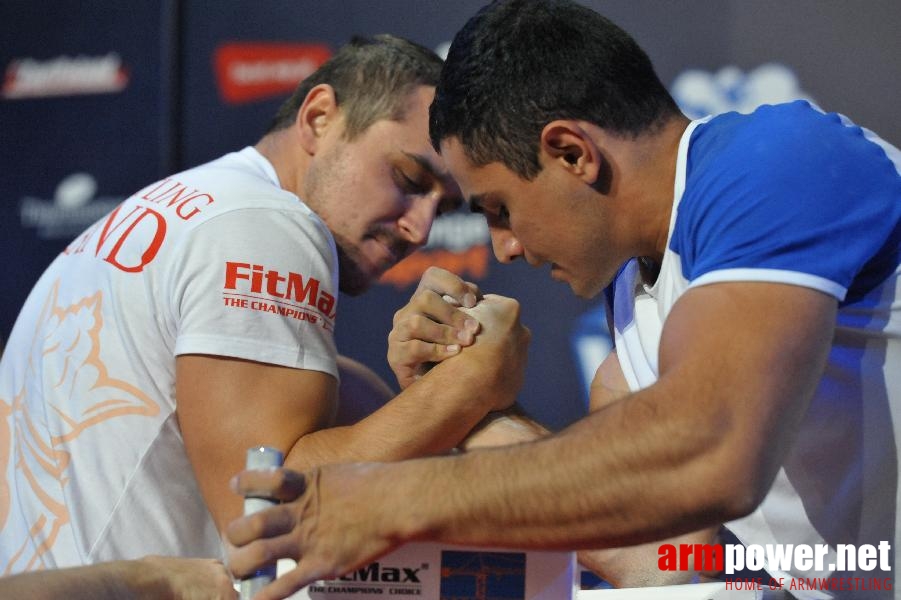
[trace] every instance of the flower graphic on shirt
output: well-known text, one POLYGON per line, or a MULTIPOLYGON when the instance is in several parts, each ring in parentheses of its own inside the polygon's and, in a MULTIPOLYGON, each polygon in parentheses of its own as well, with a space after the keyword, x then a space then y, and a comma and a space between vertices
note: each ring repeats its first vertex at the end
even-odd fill
MULTIPOLYGON (((98 292, 67 306, 58 304, 58 281, 50 292, 41 312, 31 346, 22 387, 10 402, 0 397, 0 469, 6 474, 10 456, 15 456, 16 490, 20 503, 41 507, 40 514, 29 526, 28 539, 23 540, 20 548, 10 553, 8 564, 0 566, 5 573, 40 568, 42 555, 53 546, 61 528, 69 522, 69 514, 63 499, 63 491, 68 481, 67 472, 70 462, 69 444, 90 428, 105 421, 130 415, 153 416, 159 413, 159 405, 134 385, 111 376, 101 355, 100 333, 103 327, 102 293, 98 292), (26 398, 59 398, 59 403, 49 401, 36 407, 27 403, 26 398)), ((0 533, 5 528, 10 506, 10 481, 0 481, 0 533)))
MULTIPOLYGON (((12 413, 10 404, 0 398, 0 473, 6 474, 10 455, 11 433, 9 425, 9 418, 12 413)), ((9 513, 10 503, 10 494, 9 485, 5 477, 0 477, 0 531, 2 531, 9 513)))

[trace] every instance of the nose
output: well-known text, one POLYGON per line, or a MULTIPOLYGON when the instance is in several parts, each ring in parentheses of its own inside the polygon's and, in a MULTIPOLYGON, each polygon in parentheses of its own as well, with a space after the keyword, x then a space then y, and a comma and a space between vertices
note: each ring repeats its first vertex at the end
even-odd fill
POLYGON ((521 243, 512 233, 509 229, 490 227, 489 229, 494 253, 499 262, 506 264, 513 262, 516 259, 523 255, 523 248, 521 243))
POLYGON ((402 214, 398 221, 398 226, 404 239, 413 245, 418 247, 423 245, 427 242, 431 227, 437 212, 439 199, 425 198, 419 198, 408 203, 406 211, 402 214))

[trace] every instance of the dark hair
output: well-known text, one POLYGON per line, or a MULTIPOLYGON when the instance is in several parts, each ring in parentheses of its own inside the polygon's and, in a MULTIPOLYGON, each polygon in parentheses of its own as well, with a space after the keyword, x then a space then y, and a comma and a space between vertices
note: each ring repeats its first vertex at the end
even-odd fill
POLYGON ((543 126, 559 118, 585 120, 613 133, 634 136, 657 127, 679 109, 659 79, 647 55, 628 34, 600 14, 568 0, 498 0, 483 8, 454 36, 430 112, 430 138, 437 151, 442 139, 457 137, 467 156, 477 166, 499 161, 521 177, 530 180, 540 172, 539 141, 543 126))
POLYGON ((384 34, 370 38, 357 36, 343 46, 311 75, 302 81, 291 96, 278 110, 267 133, 290 127, 296 121, 298 111, 311 89, 320 84, 330 84, 335 91, 337 103, 344 112, 346 123, 345 135, 349 140, 361 134, 373 123, 381 119, 402 120, 410 94, 418 85, 435 86, 439 79, 442 61, 433 51, 402 38, 384 34))

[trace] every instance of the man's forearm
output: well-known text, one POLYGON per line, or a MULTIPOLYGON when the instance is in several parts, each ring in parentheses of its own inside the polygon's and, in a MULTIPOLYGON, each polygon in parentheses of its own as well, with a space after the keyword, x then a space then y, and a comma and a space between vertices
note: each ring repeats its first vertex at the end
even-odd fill
POLYGON ((164 598, 171 595, 171 591, 162 579, 153 576, 153 570, 138 561, 116 561, 94 565, 27 573, 11 576, 0 581, 0 599, 55 600, 111 600, 164 598))
MULTIPOLYGON (((601 550, 585 550, 578 553, 579 562, 583 567, 593 571, 617 587, 635 587, 672 585, 690 582, 699 572, 692 570, 683 572, 661 571, 657 564, 659 545, 664 542, 651 543, 601 550)), ((506 410, 490 413, 467 437, 460 445, 466 452, 479 448, 493 447, 535 441, 549 435, 550 431, 527 416, 517 405, 506 410)), ((717 527, 707 529, 666 540, 665 543, 677 544, 712 543, 716 537, 717 527)), ((618 397, 624 397, 628 392, 621 392, 618 397)))
POLYGON ((379 409, 353 425, 334 427, 313 432, 300 438, 290 451, 285 462, 286 467, 301 471, 329 463, 359 461, 392 461, 444 453, 458 445, 498 402, 498 396, 505 394, 512 400, 517 390, 498 391, 487 386, 476 370, 469 368, 468 358, 456 357, 438 365, 424 377, 406 389, 379 409))
POLYGON ((380 475, 393 497, 406 504, 401 513, 410 519, 397 525, 403 539, 432 539, 450 543, 535 548, 607 548, 640 543, 686 533, 736 517, 731 492, 698 498, 694 485, 711 491, 716 478, 715 443, 707 454, 708 440, 692 439, 688 429, 677 434, 671 428, 692 425, 688 419, 650 419, 650 414, 637 414, 635 410, 655 412, 643 402, 629 402, 598 412, 564 431, 543 440, 510 448, 479 450, 448 459, 414 461, 406 464, 390 465, 380 475), (615 437, 620 443, 612 448, 603 440, 615 437), (647 465, 658 465, 651 474, 647 465))

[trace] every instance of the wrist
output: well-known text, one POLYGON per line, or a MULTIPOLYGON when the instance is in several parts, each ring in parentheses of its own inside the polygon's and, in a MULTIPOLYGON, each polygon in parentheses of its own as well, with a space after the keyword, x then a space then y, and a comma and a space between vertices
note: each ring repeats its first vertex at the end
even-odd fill
POLYGON ((515 354, 495 344, 485 344, 481 345, 477 343, 461 352, 459 358, 467 361, 467 373, 473 376, 477 389, 495 398, 507 397, 511 400, 496 403, 496 410, 507 408, 512 404, 524 382, 525 369, 524 354, 515 354))
POLYGON ((117 578, 122 592, 121 597, 138 600, 144 600, 173 598, 174 594, 164 568, 157 557, 147 556, 136 560, 130 560, 116 561, 111 564, 117 572, 117 578))
POLYGON ((485 406, 485 399, 496 397, 498 393, 504 392, 503 387, 504 377, 502 373, 502 367, 496 366, 496 358, 490 353, 473 347, 465 349, 460 354, 435 365, 424 377, 430 378, 446 392, 460 389, 473 404, 485 406))
POLYGON ((386 490, 391 490, 391 499, 397 499, 398 504, 390 503, 382 506, 386 509, 382 523, 384 536, 396 544, 419 541, 441 541, 443 528, 441 524, 441 516, 444 512, 444 507, 451 499, 451 494, 447 487, 446 470, 435 468, 434 461, 440 459, 445 467, 454 458, 447 456, 441 457, 425 458, 385 464, 387 472, 381 480, 385 485, 386 490))

